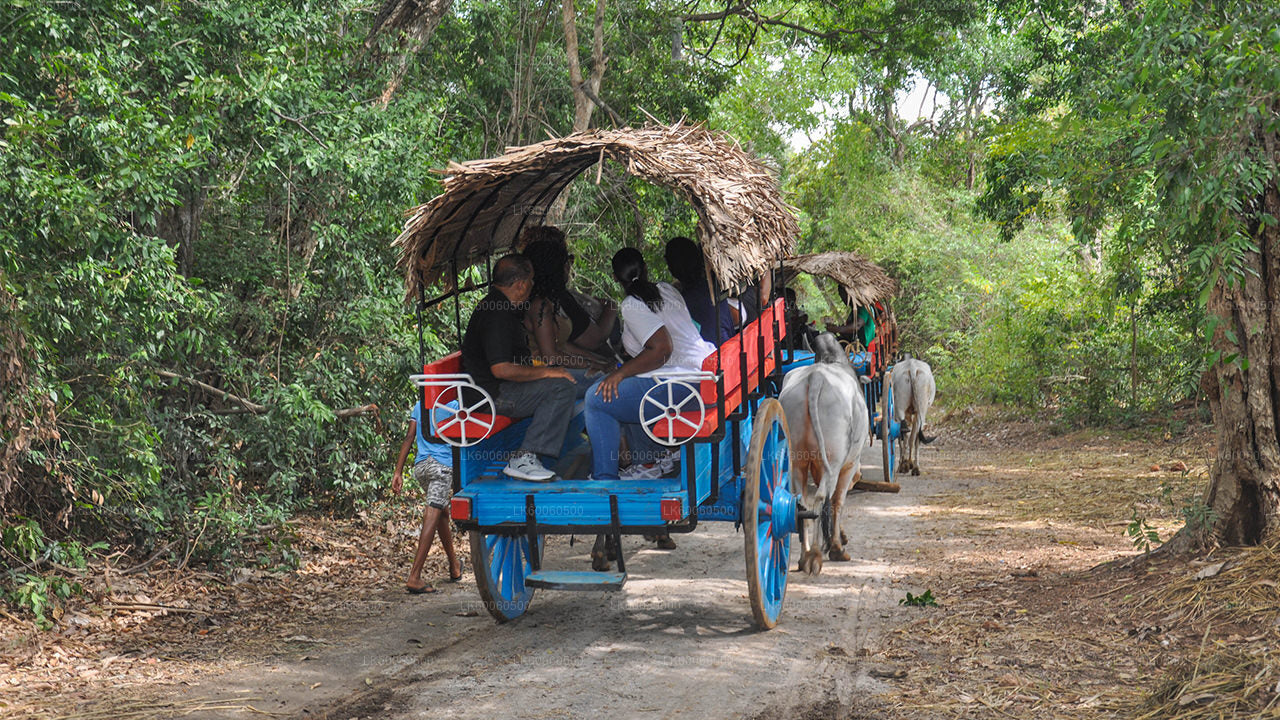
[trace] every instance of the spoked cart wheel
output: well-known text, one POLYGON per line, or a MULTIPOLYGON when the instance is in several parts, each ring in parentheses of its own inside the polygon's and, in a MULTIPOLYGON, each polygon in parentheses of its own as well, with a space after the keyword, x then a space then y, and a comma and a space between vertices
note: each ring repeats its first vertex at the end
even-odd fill
MULTIPOLYGON (((529 550, 529 539, 525 536, 486 535, 476 531, 470 531, 471 557, 478 590, 485 607, 498 622, 507 622, 522 615, 533 597, 534 589, 525 584, 525 579, 533 570, 529 550)), ((539 553, 543 544, 541 535, 538 539, 539 553)))
POLYGON ((769 398, 759 403, 750 444, 742 494, 742 509, 747 581, 750 601, 756 625, 763 630, 771 628, 778 622, 786 590, 790 557, 791 535, 796 529, 796 497, 791 479, 788 431, 781 404, 777 399, 769 398))
POLYGON ((881 441, 882 458, 884 471, 883 481, 887 483, 894 483, 895 473, 894 464, 895 460, 894 439, 890 435, 892 427, 892 420, 894 408, 891 380, 891 372, 882 370, 880 379, 881 385, 879 436, 881 441))

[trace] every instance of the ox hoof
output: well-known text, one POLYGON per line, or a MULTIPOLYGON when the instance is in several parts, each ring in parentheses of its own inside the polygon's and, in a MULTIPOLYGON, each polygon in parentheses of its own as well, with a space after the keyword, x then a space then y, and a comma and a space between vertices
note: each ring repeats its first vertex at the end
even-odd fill
POLYGON ((920 474, 920 469, 917 467, 912 466, 911 473, 914 476, 919 476, 920 474))
POLYGON ((610 562, 603 553, 591 552, 591 566, 594 571, 605 572, 609 571, 612 567, 610 562))
POLYGON ((834 549, 834 548, 829 551, 828 558, 834 561, 847 561, 851 560, 851 556, 847 552, 842 549, 834 549))
POLYGON ((810 550, 803 554, 800 561, 799 570, 811 576, 819 574, 823 563, 821 555, 817 550, 810 550))

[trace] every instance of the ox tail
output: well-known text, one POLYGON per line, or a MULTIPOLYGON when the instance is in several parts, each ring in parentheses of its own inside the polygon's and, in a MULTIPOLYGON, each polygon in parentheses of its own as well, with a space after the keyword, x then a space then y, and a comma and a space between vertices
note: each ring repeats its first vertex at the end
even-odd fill
POLYGON ((931 444, 935 440, 937 436, 930 437, 925 435, 923 428, 922 427, 918 434, 919 441, 924 444, 931 444))
POLYGON ((821 393, 821 386, 827 384, 819 373, 811 376, 808 384, 807 403, 809 422, 816 439, 822 467, 822 473, 821 480, 818 485, 818 494, 824 501, 828 500, 833 490, 835 479, 834 469, 828 456, 826 444, 821 429, 818 411, 818 400, 821 393))
POLYGON ((829 498, 824 501, 820 518, 820 527, 822 542, 822 552, 829 552, 831 543, 833 523, 833 508, 829 498))

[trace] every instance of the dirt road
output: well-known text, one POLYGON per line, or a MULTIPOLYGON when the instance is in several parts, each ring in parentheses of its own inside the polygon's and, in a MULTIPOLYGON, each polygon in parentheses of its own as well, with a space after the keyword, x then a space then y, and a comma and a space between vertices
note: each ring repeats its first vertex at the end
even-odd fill
MULTIPOLYGON (((297 718, 544 718, 651 717, 752 718, 841 717, 872 706, 889 670, 866 659, 883 631, 908 619, 913 610, 897 604, 907 591, 922 591, 899 580, 911 571, 914 540, 912 509, 941 479, 908 478, 901 494, 855 493, 848 499, 845 523, 852 563, 828 562, 816 579, 792 572, 781 622, 773 631, 754 631, 747 600, 742 535, 728 523, 708 523, 690 535, 676 536, 680 548, 667 552, 629 538, 628 583, 619 594, 539 591, 524 618, 497 626, 479 602, 470 572, 459 585, 443 584, 436 595, 411 596, 398 592, 371 595, 361 618, 288 638, 287 650, 266 658, 228 658, 238 669, 185 688, 174 698, 237 698, 261 711, 297 718)), ((557 538, 548 542, 548 566, 585 570, 590 543, 557 538)), ((864 453, 865 477, 877 480, 881 475, 879 446, 864 453)), ((257 713, 232 709, 239 701, 194 717, 261 717, 257 713)))

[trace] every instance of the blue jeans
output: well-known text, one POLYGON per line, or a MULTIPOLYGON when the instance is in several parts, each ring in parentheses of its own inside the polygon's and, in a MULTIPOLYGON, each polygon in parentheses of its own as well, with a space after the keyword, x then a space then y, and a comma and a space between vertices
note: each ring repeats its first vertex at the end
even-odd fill
POLYGON ((567 368, 568 372, 573 376, 575 383, 576 399, 582 400, 588 388, 599 378, 587 379, 588 370, 584 368, 567 368))
MULTIPOLYGON (((622 380, 617 386, 617 397, 606 403, 597 392, 600 382, 593 383, 586 396, 585 411, 585 424, 592 449, 592 477, 598 480, 619 480, 620 438, 625 430, 633 452, 638 451, 641 462, 651 462, 656 459, 660 446, 647 437, 640 426, 640 411, 641 401, 646 392, 658 383, 652 378, 630 377, 622 380)), ((657 414, 657 408, 649 406, 647 414, 653 416, 657 414)), ((680 392, 677 387, 678 394, 688 395, 687 391, 680 392)), ((665 392, 661 399, 665 400, 665 392)))

